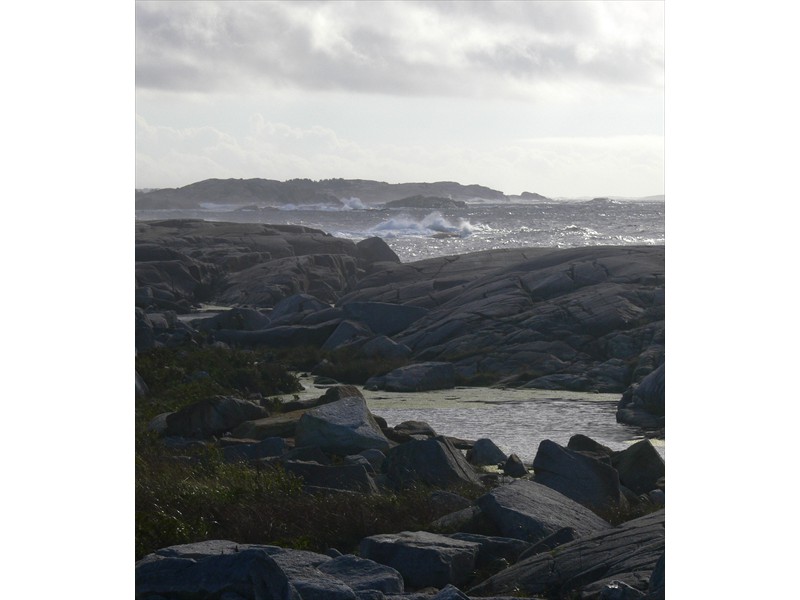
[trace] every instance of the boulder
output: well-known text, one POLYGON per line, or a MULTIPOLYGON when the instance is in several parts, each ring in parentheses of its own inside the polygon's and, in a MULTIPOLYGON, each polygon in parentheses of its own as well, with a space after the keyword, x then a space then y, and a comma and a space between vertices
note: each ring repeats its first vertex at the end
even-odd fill
POLYGON ((384 467, 384 472, 391 483, 398 488, 408 487, 421 483, 442 489, 463 484, 481 487, 482 485, 471 465, 467 463, 462 453, 445 437, 439 436, 423 440, 414 440, 395 447, 387 452, 384 467))
POLYGON ((305 411, 295 411, 272 417, 266 417, 243 422, 237 427, 230 431, 234 437, 249 439, 262 440, 268 437, 275 437, 290 438, 294 437, 298 421, 305 411))
POLYGON ((619 474, 620 482, 637 494, 645 494, 658 487, 658 480, 665 477, 665 461, 649 439, 644 439, 613 455, 612 464, 619 474))
POLYGON ((665 367, 663 363, 659 367, 644 377, 638 385, 634 385, 627 389, 619 402, 616 417, 618 422, 634 425, 649 429, 657 429, 664 428, 665 422, 665 367))
POLYGON ((270 554, 286 575, 303 600, 356 600, 357 598, 353 590, 340 579, 325 573, 320 568, 333 559, 325 555, 307 551, 287 549, 273 546, 260 546, 252 545, 251 547, 260 547, 270 554))
POLYGON ((415 439, 423 439, 433 437, 437 435, 433 428, 426 422, 410 420, 399 423, 393 427, 395 433, 415 439))
POLYGON ((456 587, 451 584, 448 584, 431 598, 431 600, 470 600, 469 597, 456 587))
POLYGON ((506 462, 508 458, 493 441, 487 438, 483 438, 475 441, 473 447, 467 451, 466 456, 467 461, 476 466, 486 466, 490 465, 495 466, 506 462))
POLYGON ((269 413, 265 408, 253 402, 230 396, 218 396, 193 403, 166 417, 167 428, 165 434, 171 436, 177 436, 197 438, 206 438, 212 436, 218 436, 235 428, 246 421, 267 417, 269 413))
POLYGON ((523 477, 529 474, 527 469, 519 457, 513 452, 507 459, 503 465, 502 470, 505 475, 517 478, 523 477))
POLYGON ((373 263, 385 262, 394 263, 400 263, 400 259, 397 255, 381 237, 370 237, 356 243, 357 253, 360 265, 372 267, 373 263))
POLYGON ((576 540, 559 546, 556 552, 543 552, 522 560, 503 571, 494 575, 468 591, 469 596, 486 596, 516 593, 531 596, 558 597, 582 597, 581 592, 593 584, 605 581, 619 581, 635 588, 642 585, 641 574, 654 572, 658 560, 664 555, 664 511, 659 511, 612 528, 608 528, 583 536, 576 540))
POLYGON ((605 512, 618 510, 624 501, 620 488, 620 481, 618 473, 613 467, 587 455, 567 449, 550 440, 543 440, 540 444, 532 465, 535 472, 534 481, 547 486, 583 505, 597 512, 605 512))
POLYGON ((480 570, 497 563, 500 560, 504 560, 510 564, 516 563, 521 554, 530 548, 531 544, 521 540, 496 536, 489 536, 471 533, 460 532, 446 535, 454 539, 473 542, 479 544, 479 550, 476 559, 476 567, 480 570))
POLYGON ((664 600, 665 596, 665 556, 663 553, 658 560, 651 574, 648 584, 648 600, 664 600))
POLYGON ((610 458, 615 452, 611 449, 582 434, 575 434, 569 440, 567 446, 568 449, 578 452, 583 452, 598 457, 605 456, 610 458))
POLYGON ((366 449, 357 454, 367 459, 370 463, 375 473, 379 473, 382 472, 382 467, 385 460, 385 454, 379 450, 375 449, 366 449))
POLYGON ((378 494, 378 489, 374 481, 363 465, 353 464, 331 465, 322 465, 315 462, 289 460, 281 462, 285 471, 303 479, 305 484, 313 488, 325 488, 337 490, 356 491, 365 494, 378 494))
POLYGON ((294 324, 300 321, 308 315, 330 308, 330 305, 309 294, 295 294, 282 299, 276 303, 269 313, 269 318, 274 323, 285 324, 294 324))
POLYGON ((352 396, 307 411, 298 421, 295 433, 297 446, 318 446, 327 452, 344 455, 357 453, 366 449, 388 450, 389 442, 368 409, 364 397, 352 396))
POLYGON ((455 387, 455 371, 451 363, 443 362, 423 362, 398 368, 379 378, 372 378, 366 382, 365 387, 372 390, 375 385, 379 389, 393 392, 407 392, 426 391, 442 389, 449 389, 455 387))
POLYGON ((404 594, 404 583, 402 575, 396 570, 390 567, 368 559, 349 554, 336 557, 329 561, 320 564, 318 568, 321 572, 341 580, 352 589, 357 592, 375 590, 387 594, 404 594))
POLYGON ((239 552, 193 557, 149 555, 136 563, 135 572, 136 598, 222 598, 226 595, 249 600, 300 600, 301 596, 290 582, 283 570, 265 551, 257 549, 244 549, 239 552))
POLYGON ((475 565, 480 546, 473 542, 457 540, 444 536, 423 531, 413 532, 404 531, 396 534, 386 534, 371 536, 363 539, 359 545, 359 552, 361 556, 396 569, 403 577, 406 585, 415 589, 429 587, 441 588, 449 584, 459 585, 469 580, 475 565))
POLYGON ((572 528, 578 535, 583 536, 607 529, 610 525, 588 509, 549 487, 527 480, 520 479, 509 484, 498 487, 479 498, 476 502, 484 515, 492 522, 503 537, 509 537, 533 543, 537 542, 565 527, 572 528))

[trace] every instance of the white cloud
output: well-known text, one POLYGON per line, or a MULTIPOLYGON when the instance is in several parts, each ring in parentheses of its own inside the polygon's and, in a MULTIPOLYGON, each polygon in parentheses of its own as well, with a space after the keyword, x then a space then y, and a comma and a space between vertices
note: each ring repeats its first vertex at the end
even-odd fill
POLYGON ((659 88, 663 82, 663 5, 658 2, 243 2, 141 2, 137 4, 137 85, 141 88, 181 91, 251 91, 276 85, 309 90, 341 89, 356 92, 446 96, 471 95, 493 97, 521 93, 529 97, 540 95, 545 86, 567 82, 588 86, 587 93, 602 85, 659 88))

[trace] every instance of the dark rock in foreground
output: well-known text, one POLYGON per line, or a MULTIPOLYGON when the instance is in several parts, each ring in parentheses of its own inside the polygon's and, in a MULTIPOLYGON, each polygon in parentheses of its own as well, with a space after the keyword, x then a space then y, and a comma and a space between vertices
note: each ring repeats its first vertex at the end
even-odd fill
POLYGON ((634 385, 625 392, 618 406, 617 417, 618 422, 641 426, 647 428, 664 428, 665 420, 665 367, 663 364, 644 378, 638 385, 634 385))
POLYGON ((591 511, 549 487, 527 480, 519 480, 499 487, 479 498, 476 502, 483 514, 490 519, 503 536, 535 543, 566 527, 572 528, 578 535, 583 536, 607 529, 610 525, 591 511))
POLYGON ((601 513, 619 510, 623 504, 624 498, 620 490, 620 477, 617 471, 610 465, 593 458, 561 446, 550 440, 543 440, 540 444, 533 462, 535 472, 534 481, 549 487, 594 511, 601 513))
POLYGON ((366 558, 390 566, 401 573, 407 585, 412 588, 443 587, 449 584, 460 585, 468 580, 475 566, 480 547, 478 543, 443 536, 422 531, 371 536, 363 539, 359 547, 360 554, 366 558))
POLYGON ((448 438, 439 436, 423 440, 413 440, 392 448, 387 454, 384 466, 385 473, 394 486, 400 488, 409 487, 419 483, 442 488, 446 488, 465 484, 478 487, 482 485, 471 465, 466 460, 462 452, 455 448, 448 438))
POLYGON ((664 555, 664 511, 659 511, 613 528, 608 528, 558 547, 556 552, 544 552, 523 560, 492 577, 467 592, 480 596, 508 593, 517 590, 528 595, 544 595, 548 597, 570 597, 596 581, 616 579, 634 587, 646 585, 659 560, 664 555))

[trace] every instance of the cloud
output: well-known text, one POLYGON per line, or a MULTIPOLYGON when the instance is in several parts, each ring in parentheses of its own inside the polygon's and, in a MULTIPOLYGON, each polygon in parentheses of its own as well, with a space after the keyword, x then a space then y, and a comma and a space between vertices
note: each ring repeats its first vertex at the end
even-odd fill
POLYGON ((315 91, 330 90, 401 95, 489 97, 512 94, 532 97, 555 85, 566 84, 591 90, 604 85, 657 89, 663 85, 663 3, 657 2, 148 2, 136 2, 136 79, 138 88, 178 92, 256 92, 277 87, 315 91))

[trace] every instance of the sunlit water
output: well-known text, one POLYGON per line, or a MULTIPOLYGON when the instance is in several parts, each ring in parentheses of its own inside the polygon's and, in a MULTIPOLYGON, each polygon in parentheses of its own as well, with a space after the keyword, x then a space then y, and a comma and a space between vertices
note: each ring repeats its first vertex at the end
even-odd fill
POLYGON ((559 248, 598 245, 664 245, 664 202, 594 200, 521 203, 501 202, 471 202, 463 207, 438 211, 425 209, 352 208, 360 203, 343 203, 339 206, 271 206, 234 209, 211 205, 201 209, 136 211, 137 219, 197 218, 212 221, 301 225, 322 230, 335 236, 357 241, 374 236, 383 238, 403 262, 483 250, 534 246, 559 248))
MULTIPOLYGON (((438 434, 470 440, 489 438, 507 454, 516 453, 526 464, 532 461, 542 440, 549 439, 565 447, 574 434, 583 434, 614 450, 620 450, 643 438, 643 432, 640 428, 616 423, 615 415, 620 394, 592 394, 562 391, 475 388, 457 388, 449 390, 411 393, 396 393, 362 390, 371 411, 385 419, 390 427, 411 420, 428 422, 438 434)), ((305 378, 300 380, 306 389, 302 397, 319 397, 325 389, 315 387, 310 379, 305 378)), ((664 457, 664 440, 651 440, 664 457)))

